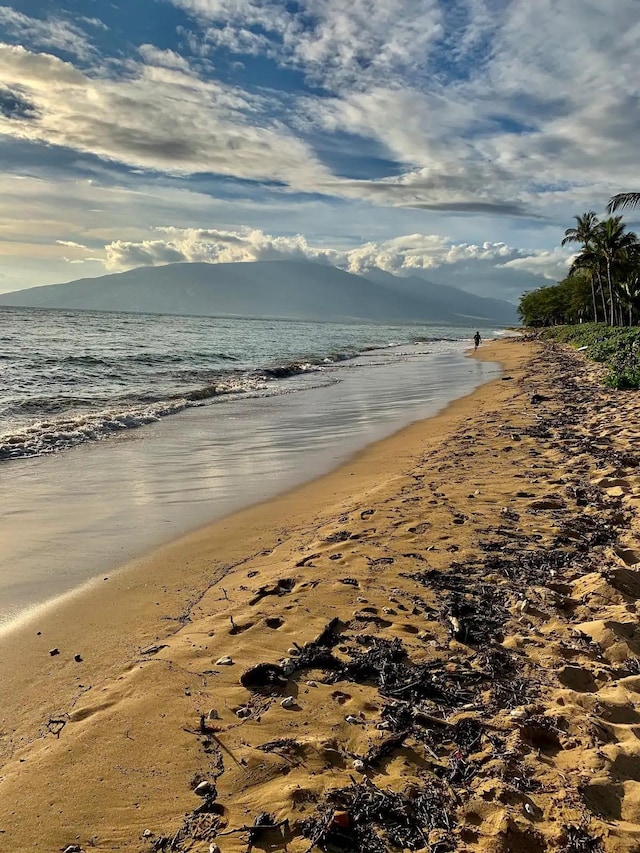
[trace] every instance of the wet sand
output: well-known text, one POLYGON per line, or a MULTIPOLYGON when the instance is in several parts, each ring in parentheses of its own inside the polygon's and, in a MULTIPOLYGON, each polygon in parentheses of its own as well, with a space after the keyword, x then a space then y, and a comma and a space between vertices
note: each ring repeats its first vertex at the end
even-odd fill
POLYGON ((442 412, 368 448, 335 472, 284 496, 218 522, 116 572, 4 637, 0 654, 1 712, 0 851, 52 850, 76 844, 83 850, 209 850, 284 849, 304 853, 318 840, 370 851, 400 847, 438 851, 635 851, 640 849, 640 667, 638 503, 640 499, 640 426, 635 394, 606 391, 598 382, 598 369, 552 345, 504 340, 482 349, 482 357, 502 362, 505 374, 442 412), (276 830, 247 831, 262 812, 284 825, 276 830), (204 798, 193 792, 202 781, 211 783, 204 798), (248 679, 245 674, 259 663, 271 664, 248 679))
POLYGON ((375 351, 327 367, 321 372, 291 377, 282 385, 288 392, 259 398, 221 399, 211 405, 192 408, 138 429, 124 431, 106 441, 89 442, 68 452, 2 464, 0 500, 0 632, 19 615, 184 535, 235 511, 273 497, 332 470, 362 448, 415 421, 434 415, 453 399, 466 394, 497 373, 497 365, 466 358, 464 341, 436 341, 375 351))

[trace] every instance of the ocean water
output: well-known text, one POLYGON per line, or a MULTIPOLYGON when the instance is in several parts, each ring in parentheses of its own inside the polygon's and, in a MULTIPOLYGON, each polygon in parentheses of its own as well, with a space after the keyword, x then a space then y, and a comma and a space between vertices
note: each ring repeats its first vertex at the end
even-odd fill
POLYGON ((40 610, 129 560, 233 511, 271 497, 333 469, 363 447, 437 411, 499 373, 498 365, 466 357, 475 329, 408 325, 336 324, 0 309, 0 631, 37 616, 40 610))
POLYGON ((212 404, 220 400, 279 395, 340 381, 339 366, 364 352, 418 342, 433 343, 470 338, 474 330, 418 326, 397 326, 205 318, 0 308, 0 460, 27 458, 57 452, 85 442, 104 439, 120 431, 136 428, 192 407, 212 404))

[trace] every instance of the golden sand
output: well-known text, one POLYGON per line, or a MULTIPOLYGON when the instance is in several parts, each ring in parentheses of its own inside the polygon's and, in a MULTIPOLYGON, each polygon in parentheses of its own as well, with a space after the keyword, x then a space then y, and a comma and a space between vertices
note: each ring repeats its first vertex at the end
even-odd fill
POLYGON ((338 845, 345 832, 369 850, 391 849, 389 820, 360 821, 349 797, 383 802, 377 791, 397 793, 410 823, 417 797, 433 799, 415 847, 433 851, 639 851, 640 842, 640 666, 638 502, 640 498, 640 419, 636 394, 605 391, 578 355, 532 342, 504 341, 487 346, 481 355, 503 362, 505 375, 432 417, 370 447, 337 471, 278 499, 234 515, 126 567, 50 608, 1 639, 0 654, 0 851, 59 851, 76 844, 83 851, 207 850, 215 842, 224 853, 254 848, 304 853, 318 837, 338 845), (239 678, 254 665, 286 661, 287 682, 259 691, 244 688, 239 678), (323 665, 297 670, 329 623, 323 665), (378 649, 394 659, 363 676, 355 663, 378 649), (276 830, 248 832, 261 812, 284 825, 276 830), (214 785, 216 794, 201 799, 193 790, 204 780, 214 785))

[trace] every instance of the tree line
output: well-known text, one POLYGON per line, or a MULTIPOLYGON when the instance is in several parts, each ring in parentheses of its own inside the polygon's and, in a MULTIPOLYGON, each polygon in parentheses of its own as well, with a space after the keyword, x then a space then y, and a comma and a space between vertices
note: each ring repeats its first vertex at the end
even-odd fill
MULTIPOLYGON (((525 326, 546 326, 587 322, 599 322, 614 326, 630 326, 640 324, 640 241, 634 231, 628 230, 620 215, 599 220, 594 210, 575 217, 576 225, 565 230, 562 246, 573 244, 580 247, 566 278, 556 284, 542 287, 523 295, 517 312, 525 326)), ((640 205, 640 193, 622 193, 610 198, 606 213, 613 214, 616 210, 640 205)))

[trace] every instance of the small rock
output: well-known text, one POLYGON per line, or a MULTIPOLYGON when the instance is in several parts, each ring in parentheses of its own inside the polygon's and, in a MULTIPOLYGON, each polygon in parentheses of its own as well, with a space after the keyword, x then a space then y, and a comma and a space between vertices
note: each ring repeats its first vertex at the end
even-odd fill
POLYGON ((528 612, 529 606, 529 602, 526 598, 518 602, 517 607, 520 612, 524 614, 528 612))
POLYGON ((345 718, 346 722, 347 722, 352 725, 360 725, 362 721, 361 720, 361 719, 353 715, 347 715, 345 718))
POLYGON ((211 795, 215 795, 217 791, 214 783, 208 780, 206 780, 201 782, 195 787, 194 792, 197 796, 206 797, 211 795))
POLYGON ((242 719, 243 718, 248 718, 251 714, 251 712, 249 708, 245 707, 240 707, 236 712, 236 716, 242 719))
POLYGON ((64 853, 82 853, 82 850, 80 846, 76 844, 75 844, 67 846, 64 850, 64 853))
POLYGON ((354 760, 353 765, 353 769, 357 772, 364 773, 365 769, 365 765, 363 761, 361 760, 354 760))
POLYGON ((294 657, 299 656, 300 652, 297 648, 293 647, 292 647, 287 650, 287 654, 292 657, 294 657))
POLYGON ((293 696, 288 696, 281 700, 281 706, 286 709, 292 708, 295 704, 295 700, 293 696))
POLYGON ((79 654, 75 654, 74 657, 74 661, 77 662, 82 662, 83 660, 82 656, 79 654))
POLYGON ((318 686, 317 682, 311 680, 306 682, 307 686, 311 687, 312 688, 317 688, 318 686))
POLYGON ((49 653, 52 657, 60 654, 59 650, 57 647, 49 650, 49 653))
POLYGON ((528 715, 527 711, 522 708, 517 708, 510 711, 510 718, 518 720, 525 719, 528 715))
POLYGON ((217 844, 213 843, 212 842, 209 846, 209 853, 220 853, 220 849, 217 844))
POLYGON ((215 720, 220 719, 220 715, 218 711, 215 709, 211 709, 208 713, 208 719, 211 720, 215 720))
POLYGON ((351 819, 349 813, 346 811, 334 811, 332 818, 331 825, 337 827, 341 829, 348 829, 351 823, 351 819))
POLYGON ((525 801, 524 806, 524 811, 525 811, 527 815, 532 817, 535 815, 535 811, 531 804, 525 801))
POLYGON ((153 834, 151 830, 147 829, 145 829, 142 834, 142 837, 145 838, 150 838, 153 834))
POLYGON ((233 661, 231 657, 227 656, 223 656, 216 661, 216 665, 221 666, 228 666, 233 665, 233 661))

